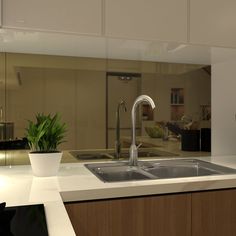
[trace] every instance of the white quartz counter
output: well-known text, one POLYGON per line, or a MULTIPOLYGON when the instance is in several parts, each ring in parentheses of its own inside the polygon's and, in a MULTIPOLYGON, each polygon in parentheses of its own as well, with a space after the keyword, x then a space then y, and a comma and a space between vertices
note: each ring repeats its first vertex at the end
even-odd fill
MULTIPOLYGON (((86 169, 82 163, 70 163, 66 164, 61 164, 60 170, 57 177, 46 177, 48 178, 32 177, 31 166, 12 166, 0 167, 0 202, 5 201, 8 206, 44 203, 49 233, 50 236, 58 236, 62 235, 71 236, 75 234, 64 206, 63 202, 97 199, 112 198, 130 196, 136 196, 154 194, 158 194, 193 191, 214 189, 229 188, 236 188, 236 175, 211 176, 173 179, 159 180, 150 180, 126 182, 114 183, 104 183, 94 176, 90 171, 86 169)), ((197 158, 236 169, 236 156, 228 156, 224 157, 207 157, 197 158)))

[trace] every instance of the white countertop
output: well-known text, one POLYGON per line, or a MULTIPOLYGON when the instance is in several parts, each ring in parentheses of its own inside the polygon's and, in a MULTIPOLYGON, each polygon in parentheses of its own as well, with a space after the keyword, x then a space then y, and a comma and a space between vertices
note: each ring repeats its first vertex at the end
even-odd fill
MULTIPOLYGON (((231 188, 236 187, 236 175, 207 176, 203 177, 181 178, 171 179, 135 181, 114 183, 104 183, 96 177, 81 163, 66 163, 61 165, 59 173, 57 177, 46 177, 48 178, 32 177, 31 166, 11 166, 0 167, 0 202, 6 202, 8 206, 22 205, 44 203, 49 233, 50 236, 71 236, 75 234, 64 206, 63 202, 98 199, 112 198, 130 196, 139 196, 144 195, 194 191, 203 190, 227 188, 231 188)), ((236 156, 226 156, 224 157, 207 157, 197 158, 236 169, 236 156)))

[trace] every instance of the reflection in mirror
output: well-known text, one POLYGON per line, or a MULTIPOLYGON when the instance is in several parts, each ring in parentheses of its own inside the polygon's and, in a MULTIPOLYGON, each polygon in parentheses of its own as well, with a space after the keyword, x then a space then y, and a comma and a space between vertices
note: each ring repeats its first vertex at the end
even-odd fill
MULTIPOLYGON (((141 93, 141 74, 124 73, 120 72, 116 73, 109 72, 107 75, 107 110, 108 116, 107 133, 107 147, 113 149, 115 142, 121 142, 121 140, 117 140, 116 133, 119 132, 121 137, 130 136, 131 132, 131 109, 134 101, 141 93), (119 101, 124 101, 126 106, 126 112, 120 113, 120 127, 117 127, 116 112, 119 101)), ((139 116, 137 120, 138 125, 136 126, 138 135, 141 135, 141 126, 139 116)))
MULTIPOLYGON (((139 107, 137 122, 137 143, 143 143, 138 153, 140 157, 203 155, 210 155, 210 146, 202 152, 200 148, 193 147, 188 143, 185 150, 181 150, 181 136, 189 134, 183 134, 182 130, 187 130, 192 136, 191 131, 206 129, 210 131, 211 93, 211 74, 209 69, 202 65, 168 63, 150 62, 93 58, 65 57, 30 54, 2 53, 2 59, 6 64, 6 95, 1 97, 2 117, 6 124, 4 137, 1 136, 1 149, 7 150, 7 164, 28 164, 28 147, 25 138, 25 129, 28 120, 34 119, 36 113, 42 112, 47 113, 59 113, 66 124, 68 129, 65 143, 59 147, 64 151, 62 162, 76 162, 80 160, 111 159, 115 157, 115 144, 117 140, 117 124, 116 113, 118 104, 121 100, 125 102, 127 112, 121 111, 119 131, 121 147, 121 159, 129 157, 128 151, 131 141, 131 108, 136 97, 142 94, 146 94, 153 98, 158 107, 153 111, 145 104, 139 107)), ((200 135, 197 142, 200 142, 200 135)))
POLYGON ((147 104, 140 105, 137 115, 137 142, 142 144, 139 150, 139 157, 148 158, 160 156, 210 156, 211 108, 211 91, 210 48, 169 42, 159 42, 70 35, 2 29, 1 34, 0 49, 6 52, 0 54, 0 146, 1 150, 0 165, 28 164, 28 148, 25 136, 25 129, 28 120, 34 119, 36 113, 59 113, 66 124, 68 129, 65 143, 59 147, 63 152, 62 162, 75 162, 87 160, 110 160, 115 158, 115 147, 121 147, 121 160, 129 156, 128 150, 131 142, 131 108, 136 97, 142 94, 149 95, 158 107, 153 112, 147 104), (121 107, 118 120, 117 115, 118 104, 123 100, 125 104, 126 111, 121 107), (120 145, 116 146, 117 140, 120 145))
MULTIPOLYGON (((6 94, 5 85, 6 87, 5 74, 5 55, 4 53, 0 53, 0 143, 5 140, 11 138, 12 134, 12 123, 8 124, 6 121, 5 117, 6 105, 6 100, 5 98, 6 94), (8 130, 7 126, 10 126, 10 132, 8 132, 8 130)), ((6 164, 5 153, 5 149, 3 145, 0 145, 0 165, 4 165, 6 164)))

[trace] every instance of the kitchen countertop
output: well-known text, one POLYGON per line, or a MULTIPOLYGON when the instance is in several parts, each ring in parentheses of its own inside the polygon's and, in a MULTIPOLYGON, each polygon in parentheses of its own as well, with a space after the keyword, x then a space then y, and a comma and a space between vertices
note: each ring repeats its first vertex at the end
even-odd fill
MULTIPOLYGON (((236 188, 236 175, 212 176, 155 180, 135 181, 115 183, 103 183, 96 177, 81 163, 62 163, 57 177, 52 177, 42 178, 32 176, 31 167, 26 165, 16 166, 8 166, 0 167, 0 202, 5 201, 8 206, 44 203, 49 233, 50 236, 58 236, 62 235, 71 236, 75 234, 64 206, 63 202, 123 197, 170 193, 196 191, 203 190, 227 188, 236 188)), ((227 156, 223 157, 203 157, 199 159, 234 168, 236 168, 236 156, 227 156)))

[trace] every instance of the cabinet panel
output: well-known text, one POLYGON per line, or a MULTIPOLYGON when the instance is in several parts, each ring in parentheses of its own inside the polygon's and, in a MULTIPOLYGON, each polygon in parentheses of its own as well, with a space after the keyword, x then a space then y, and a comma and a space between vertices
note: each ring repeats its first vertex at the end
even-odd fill
POLYGON ((102 0, 72 0, 68 1, 60 0, 20 0, 22 1, 14 0, 3 0, 3 27, 23 28, 55 31, 72 32, 88 34, 95 35, 101 35, 102 9, 102 0))
POLYGON ((139 0, 105 0, 105 32, 107 36, 121 37, 139 39, 143 39, 175 41, 186 42, 187 40, 187 0, 139 0))
POLYGON ((2 0, 0 0, 0 29, 2 25, 2 0))
POLYGON ((76 107, 76 124, 75 128, 76 136, 77 143, 76 144, 77 149, 94 149, 105 148, 106 143, 105 132, 106 126, 105 119, 106 109, 104 100, 106 100, 105 96, 106 90, 105 92, 106 75, 104 71, 92 71, 80 70, 76 72, 77 83, 76 81, 76 99, 75 103, 76 107))
POLYGON ((222 191, 215 191, 195 193, 192 194, 192 236, 223 236, 221 235, 227 236, 231 236, 236 235, 236 190, 224 190, 222 191))
POLYGON ((190 42, 192 43, 212 45, 219 46, 223 46, 236 47, 236 34, 235 25, 236 17, 235 13, 236 5, 236 1, 232 0, 206 0, 190 0, 190 42))
POLYGON ((68 203, 65 205, 77 236, 94 236, 95 234, 98 236, 142 236, 189 236, 191 235, 191 194, 178 194, 174 195, 145 197, 124 199, 106 200, 76 203, 68 203))

